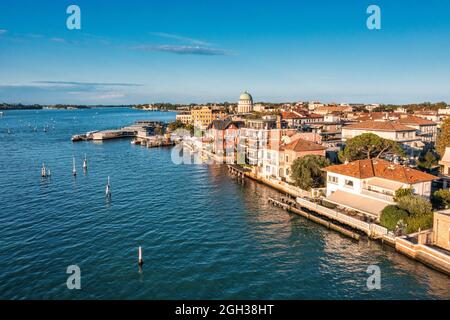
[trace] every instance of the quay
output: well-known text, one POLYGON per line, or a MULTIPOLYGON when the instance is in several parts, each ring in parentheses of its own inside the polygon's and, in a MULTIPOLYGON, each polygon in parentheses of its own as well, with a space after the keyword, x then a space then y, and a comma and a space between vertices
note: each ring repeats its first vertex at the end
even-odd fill
POLYGON ((269 197, 268 202, 277 207, 280 207, 285 210, 295 213, 315 222, 328 228, 339 232, 344 235, 356 240, 360 240, 360 235, 355 231, 348 229, 330 221, 319 217, 318 216, 300 209, 297 207, 297 203, 295 201, 288 198, 281 198, 281 201, 279 201, 269 197))
POLYGON ((268 202, 287 211, 292 212, 356 240, 360 240, 360 235, 364 235, 371 239, 379 241, 392 247, 398 252, 412 259, 450 276, 450 257, 437 248, 431 247, 426 243, 430 243, 431 230, 426 230, 406 236, 396 236, 385 228, 375 223, 367 222, 329 208, 308 199, 309 197, 314 198, 312 194, 306 195, 300 195, 297 190, 281 185, 255 175, 250 169, 234 164, 228 166, 229 172, 234 175, 243 180, 247 177, 253 180, 269 186, 286 195, 279 200, 269 197, 268 202))
POLYGON ((118 129, 103 130, 87 132, 86 134, 75 135, 71 137, 72 142, 95 140, 99 141, 122 138, 131 138, 140 136, 147 137, 155 132, 155 128, 159 127, 163 128, 167 125, 164 123, 159 121, 143 120, 139 120, 134 122, 132 125, 118 129))

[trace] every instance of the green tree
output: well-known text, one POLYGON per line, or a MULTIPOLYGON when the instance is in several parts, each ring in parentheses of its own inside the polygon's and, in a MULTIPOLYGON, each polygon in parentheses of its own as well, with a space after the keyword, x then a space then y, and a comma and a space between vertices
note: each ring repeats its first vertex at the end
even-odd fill
POLYGON ((432 214, 433 210, 432 207, 431 202, 420 196, 414 195, 405 196, 400 198, 397 202, 397 206, 401 209, 406 210, 410 215, 414 216, 418 216, 423 215, 432 214))
POLYGON ((342 162, 349 161, 349 162, 357 160, 377 158, 388 152, 403 156, 404 156, 404 152, 398 143, 394 141, 382 138, 375 134, 371 133, 364 133, 348 140, 347 139, 346 145, 343 151, 339 153, 339 158, 342 162))
POLYGON ((396 202, 401 198, 405 196, 410 196, 414 195, 414 190, 411 186, 410 188, 400 188, 395 191, 394 201, 396 201, 396 202))
POLYGON ((437 158, 433 153, 431 150, 428 150, 423 158, 419 162, 419 167, 423 168, 424 169, 430 169, 437 165, 437 158))
POLYGON ((446 189, 441 189, 434 192, 432 198, 432 202, 434 207, 438 209, 445 209, 449 207, 450 205, 450 190, 446 189))
POLYGON ((322 156, 314 155, 307 155, 296 159, 291 166, 291 177, 294 181, 294 184, 302 189, 307 190, 314 188, 323 187, 325 184, 325 179, 326 173, 320 169, 330 165, 329 160, 322 156))
POLYGON ((443 121, 443 122, 441 126, 441 130, 439 134, 438 135, 436 145, 436 149, 438 153, 441 157, 442 158, 445 152, 445 148, 450 146, 450 116, 443 121))
POLYGON ((433 224, 433 216, 432 212, 427 214, 418 216, 409 216, 405 221, 407 226, 406 229, 406 233, 412 233, 416 232, 420 230, 424 230, 432 228, 433 224))
POLYGON ((394 231, 396 227, 399 220, 401 220, 405 221, 409 217, 408 212, 402 209, 401 209, 394 205, 387 205, 382 211, 380 217, 380 224, 385 227, 390 231, 394 231))

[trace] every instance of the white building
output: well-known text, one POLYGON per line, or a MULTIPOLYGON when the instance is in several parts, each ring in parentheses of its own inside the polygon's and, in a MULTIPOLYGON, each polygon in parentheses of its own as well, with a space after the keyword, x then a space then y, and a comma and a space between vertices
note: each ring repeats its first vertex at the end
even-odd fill
POLYGON ((253 111, 253 100, 251 95, 246 91, 245 92, 241 94, 239 100, 237 110, 238 113, 249 113, 253 111))
POLYGON ((416 129, 399 123, 388 121, 365 121, 342 127, 342 140, 344 141, 365 133, 374 133, 382 138, 392 140, 400 144, 405 150, 413 150, 422 149, 424 145, 420 138, 416 136, 416 129))
POLYGON ((410 168, 399 165, 380 159, 366 159, 352 162, 347 164, 335 165, 324 168, 327 173, 327 183, 326 200, 335 204, 361 212, 378 219, 381 212, 387 205, 394 204, 394 199, 395 191, 401 188, 413 188, 415 194, 429 198, 431 194, 431 184, 433 180, 438 179, 438 177, 410 168))

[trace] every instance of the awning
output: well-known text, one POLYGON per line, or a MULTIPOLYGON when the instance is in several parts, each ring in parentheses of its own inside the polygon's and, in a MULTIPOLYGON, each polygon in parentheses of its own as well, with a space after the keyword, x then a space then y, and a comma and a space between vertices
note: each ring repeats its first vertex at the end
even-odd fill
POLYGON ((388 204, 388 203, 370 198, 346 192, 339 190, 337 190, 325 199, 328 201, 335 204, 373 216, 377 218, 380 216, 381 212, 388 204))

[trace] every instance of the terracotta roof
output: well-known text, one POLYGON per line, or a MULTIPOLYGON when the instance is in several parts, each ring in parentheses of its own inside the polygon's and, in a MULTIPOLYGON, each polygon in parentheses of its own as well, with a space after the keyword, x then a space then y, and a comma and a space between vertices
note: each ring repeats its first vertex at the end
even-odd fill
POLYGON ((292 112, 286 111, 287 112, 282 112, 282 119, 299 119, 302 117, 297 114, 292 112))
POLYGON ((317 111, 334 111, 343 112, 352 110, 354 109, 350 106, 322 106, 315 109, 317 111))
POLYGON ((366 159, 352 162, 347 164, 335 165, 324 168, 323 170, 326 171, 362 179, 377 177, 399 182, 411 184, 438 179, 438 177, 407 167, 399 165, 380 159, 366 159))
POLYGON ((415 116, 408 116, 406 117, 402 117, 397 120, 398 123, 408 125, 408 124, 413 125, 436 125, 436 123, 430 120, 425 119, 415 116))
POLYGON ((297 139, 288 144, 284 147, 285 150, 289 150, 297 152, 313 151, 322 150, 326 150, 327 148, 323 146, 313 142, 301 139, 297 139))
POLYGON ((364 129, 378 131, 415 131, 415 129, 401 124, 389 121, 363 121, 363 122, 352 124, 344 127, 342 128, 349 129, 364 129))

